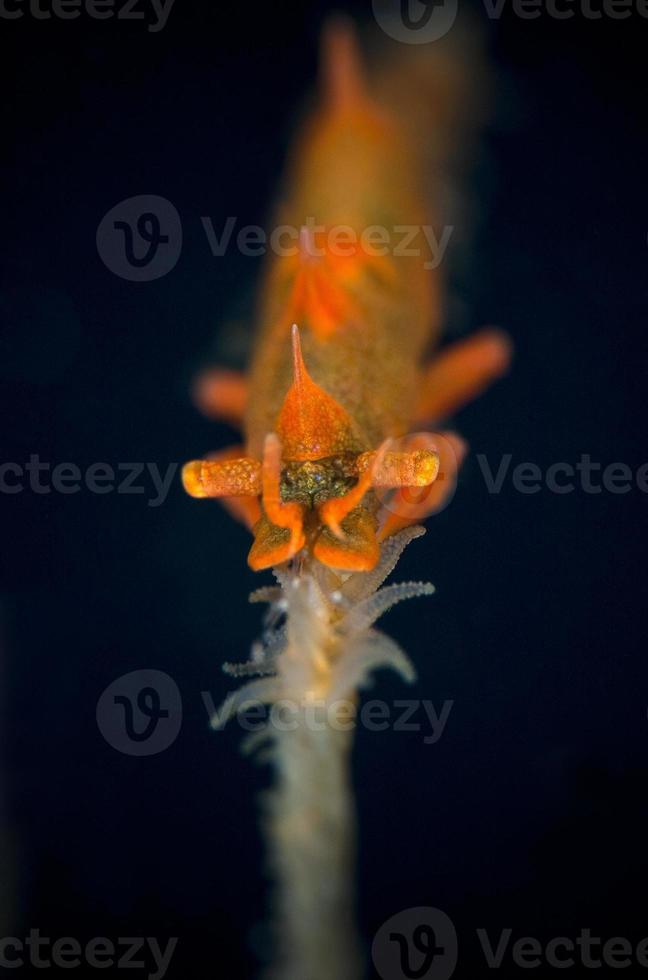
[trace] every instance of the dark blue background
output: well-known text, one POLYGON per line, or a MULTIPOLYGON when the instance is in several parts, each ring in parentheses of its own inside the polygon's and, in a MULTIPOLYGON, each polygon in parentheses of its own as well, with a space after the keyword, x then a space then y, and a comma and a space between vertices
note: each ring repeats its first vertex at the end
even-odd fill
MULTIPOLYGON (((512 375, 454 420, 473 448, 454 501, 399 563, 398 577, 432 579, 438 596, 397 608, 383 625, 413 655, 420 677, 412 690, 385 672, 376 678, 375 697, 455 700, 446 731, 437 745, 424 745, 419 734, 358 732, 354 763, 360 831, 360 919, 367 941, 389 915, 413 905, 436 905, 454 918, 463 948, 459 976, 484 975, 473 934, 478 926, 547 938, 581 930, 638 940, 648 933, 645 914, 647 721, 645 495, 517 493, 508 480, 499 496, 488 494, 475 454, 546 466, 589 454, 600 463, 645 463, 646 248, 645 21, 523 20, 507 15, 490 26, 490 56, 498 78, 496 106, 472 179, 483 209, 468 269, 460 275, 464 312, 452 329, 497 322, 513 335, 517 353, 512 375)), ((315 78, 317 34, 330 4, 233 6, 177 0, 164 31, 148 34, 144 23, 3 21, 2 89, 7 110, 2 171, 2 454, 21 463, 33 452, 49 462, 181 462, 232 441, 230 429, 201 419, 188 400, 189 381, 198 366, 215 360, 244 361, 235 322, 249 322, 260 262, 231 250, 216 260, 209 251, 199 216, 262 224, 268 215, 292 127, 315 78), (176 269, 155 283, 130 283, 112 275, 98 257, 94 233, 103 215, 121 199, 147 193, 172 200, 184 221, 184 247, 176 269)), ((179 935, 170 977, 251 977, 266 901, 255 798, 269 774, 238 754, 239 730, 210 735, 199 692, 209 689, 217 702, 233 684, 219 671, 222 661, 244 659, 260 620, 245 598, 260 581, 244 564, 249 537, 218 506, 190 501, 176 480, 164 505, 149 508, 146 495, 2 495, 1 584, 7 841, 13 858, 11 935, 24 936, 31 926, 50 936, 179 935), (170 749, 148 759, 128 758, 106 744, 95 723, 96 700, 114 678, 145 666, 167 671, 180 686, 184 707, 183 731, 170 749)), ((370 5, 347 5, 367 21, 370 5)))

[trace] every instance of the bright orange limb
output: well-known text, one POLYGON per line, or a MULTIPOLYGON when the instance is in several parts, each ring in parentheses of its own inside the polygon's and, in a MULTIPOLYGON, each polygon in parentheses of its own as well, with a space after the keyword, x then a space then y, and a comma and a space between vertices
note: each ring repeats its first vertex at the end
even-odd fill
POLYGON ((327 566, 341 570, 355 572, 372 570, 378 560, 380 551, 376 535, 376 520, 370 512, 362 507, 357 507, 343 521, 341 527, 343 534, 341 539, 335 536, 329 528, 324 527, 319 534, 313 547, 314 557, 327 566))
POLYGON ((268 518, 263 515, 254 529, 255 539, 248 555, 248 564, 255 572, 284 563, 294 556, 296 552, 291 531, 271 523, 268 518))
POLYGON ((373 486, 379 488, 418 487, 429 486, 437 477, 439 470, 439 455, 435 450, 425 448, 404 452, 385 452, 381 462, 379 466, 375 466, 376 452, 361 453, 357 460, 358 474, 366 472, 368 468, 374 466, 372 482, 373 486))
POLYGON ((321 520, 336 538, 341 539, 345 536, 341 524, 345 517, 358 506, 367 492, 374 484, 374 474, 381 468, 386 452, 388 440, 382 444, 365 470, 361 475, 357 483, 349 492, 342 496, 329 499, 319 506, 318 511, 321 520))
POLYGON ((391 498, 383 500, 385 516, 378 534, 378 540, 382 541, 402 529, 423 520, 430 515, 439 511, 449 502, 456 487, 458 471, 467 451, 467 444, 456 433, 447 431, 437 435, 421 434, 411 437, 423 447, 433 448, 439 457, 439 470, 437 478, 431 485, 419 489, 411 487, 400 488, 391 498))
POLYGON ((507 372, 510 363, 512 351, 510 339, 501 331, 488 328, 443 350, 427 369, 422 379, 420 397, 415 413, 414 425, 428 423, 448 416, 476 397, 494 381, 507 372))
POLYGON ((243 446, 233 446, 211 454, 208 459, 189 462, 183 469, 182 478, 186 490, 192 497, 205 498, 216 497, 234 519, 238 520, 251 530, 261 517, 261 509, 257 498, 261 491, 260 464, 256 461, 242 456, 243 446))
POLYGON ((336 538, 341 539, 345 536, 341 524, 345 517, 359 504, 366 493, 372 487, 373 477, 371 466, 362 475, 355 486, 342 497, 331 498, 320 505, 318 510, 321 520, 336 538))
POLYGON ((200 373, 194 381, 192 393, 194 403, 205 416, 230 422, 236 426, 240 425, 247 405, 248 395, 248 383, 243 374, 230 370, 218 368, 211 368, 200 373))
POLYGON ((295 503, 286 503, 281 500, 281 443, 276 434, 271 433, 266 436, 264 444, 264 452, 262 472, 262 484, 263 506, 265 512, 271 522, 281 528, 287 528, 294 532, 302 532, 303 514, 302 507, 295 503))
POLYGON ((280 488, 282 447, 279 439, 275 433, 267 434, 264 444, 264 453, 262 471, 262 490, 263 512, 260 520, 254 529, 255 539, 248 557, 248 563, 253 570, 258 571, 288 561, 305 545, 305 538, 303 528, 303 511, 300 505, 293 503, 286 503, 281 500, 280 488))
POLYGON ((189 495, 198 498, 211 498, 235 496, 258 496, 261 491, 261 467, 257 461, 247 457, 231 458, 231 450, 226 450, 220 458, 208 460, 197 460, 189 462, 183 467, 182 474, 183 485, 189 495))
POLYGON ((249 565, 257 570, 291 559, 305 545, 305 536, 303 530, 303 511, 301 506, 295 503, 286 503, 281 500, 281 443, 275 432, 267 435, 264 444, 264 454, 262 470, 262 499, 264 516, 255 531, 255 541, 248 558, 249 565))

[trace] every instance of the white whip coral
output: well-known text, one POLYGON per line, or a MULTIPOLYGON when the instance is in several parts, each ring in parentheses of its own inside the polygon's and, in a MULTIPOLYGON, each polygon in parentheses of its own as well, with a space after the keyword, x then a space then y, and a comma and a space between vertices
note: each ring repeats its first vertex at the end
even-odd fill
POLYGON ((267 976, 280 980, 356 980, 362 973, 362 958, 353 927, 354 808, 350 784, 348 759, 357 691, 366 685, 373 670, 390 666, 410 683, 416 676, 410 660, 394 641, 373 627, 379 617, 400 600, 434 593, 432 584, 413 582, 381 587, 409 542, 425 533, 423 527, 411 527, 384 541, 378 565, 370 572, 341 575, 306 557, 273 571, 279 586, 254 592, 250 600, 270 602, 263 645, 254 647, 251 662, 224 668, 233 675, 265 674, 229 696, 211 723, 219 728, 237 713, 258 702, 274 706, 264 730, 248 737, 247 749, 262 748, 276 770, 276 781, 265 802, 264 821, 276 885, 274 912, 279 958, 267 976))

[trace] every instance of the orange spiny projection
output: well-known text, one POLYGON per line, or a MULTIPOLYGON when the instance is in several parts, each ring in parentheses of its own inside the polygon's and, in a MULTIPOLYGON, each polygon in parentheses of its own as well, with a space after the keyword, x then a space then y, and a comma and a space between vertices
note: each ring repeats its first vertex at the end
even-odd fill
POLYGON ((293 381, 286 395, 277 420, 277 432, 287 459, 303 462, 360 450, 361 442, 354 434, 354 422, 342 406, 311 379, 303 360, 298 328, 295 323, 292 328, 293 360, 293 381))
POLYGON ((321 105, 306 122, 290 162, 287 188, 277 223, 298 230, 295 249, 270 259, 261 294, 258 332, 248 381, 228 371, 208 371, 197 389, 198 402, 209 415, 243 423, 246 437, 245 452, 230 451, 184 466, 184 487, 195 497, 219 497, 255 534, 248 561, 255 571, 287 562, 305 549, 322 564, 347 572, 368 571, 378 562, 381 541, 439 508, 452 488, 465 447, 455 434, 407 436, 413 427, 431 423, 457 409, 508 368, 509 342, 496 330, 486 330, 446 350, 429 365, 423 363, 424 351, 439 330, 440 288, 438 270, 430 270, 419 253, 385 254, 370 243, 369 229, 421 228, 427 215, 423 153, 407 121, 372 96, 351 31, 338 26, 327 31, 324 48, 324 91, 321 105))

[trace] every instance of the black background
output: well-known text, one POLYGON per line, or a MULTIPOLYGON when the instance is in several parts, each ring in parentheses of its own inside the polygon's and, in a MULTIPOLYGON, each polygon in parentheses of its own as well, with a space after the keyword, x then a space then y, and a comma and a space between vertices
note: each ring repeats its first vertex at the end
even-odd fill
MULTIPOLYGON (((513 335, 517 354, 512 375, 453 420, 472 445, 456 497, 400 562, 399 579, 431 579, 438 594, 391 612, 384 626, 411 653, 420 675, 414 689, 382 672, 371 696, 455 701, 445 733, 436 745, 423 744, 421 733, 358 731, 354 762, 360 832, 359 910, 365 940, 394 912, 422 904, 445 909, 460 933, 460 977, 484 975, 475 928, 539 937, 574 936, 582 929, 637 941, 648 934, 645 911, 647 714, 644 493, 518 493, 507 478, 501 494, 489 494, 475 456, 533 463, 624 462, 635 470, 648 459, 645 447, 646 323, 645 81, 648 22, 636 13, 626 20, 487 18, 479 7, 499 90, 472 178, 482 213, 462 288, 463 313, 453 330, 497 322, 513 335)), ((143 21, 0 20, 4 112, 2 170, 2 461, 97 462, 152 461, 162 469, 233 441, 233 431, 200 418, 187 395, 194 370, 211 361, 245 362, 237 323, 249 323, 260 262, 230 249, 222 259, 211 256, 199 217, 262 224, 268 216, 292 127, 315 78, 318 33, 329 3, 235 5, 177 0, 164 30, 151 34, 143 21), (154 283, 130 283, 110 273, 97 254, 94 235, 102 216, 119 201, 138 194, 159 194, 173 202, 183 219, 184 245, 177 267, 154 283)), ((4 934, 23 937, 32 927, 51 937, 179 936, 169 977, 252 977, 267 902, 255 799, 269 774, 238 753, 240 730, 210 734, 199 692, 209 690, 216 703, 233 685, 220 671, 222 661, 244 659, 260 623, 246 596, 261 581, 244 564, 249 538, 218 506, 190 501, 176 478, 165 503, 152 508, 147 494, 2 494, 1 588, 4 757, 4 934), (148 666, 170 673, 183 693, 183 729, 171 748, 144 760, 119 753, 104 740, 94 720, 98 696, 116 677, 148 666)), ((371 7, 337 4, 370 24, 371 7)))

